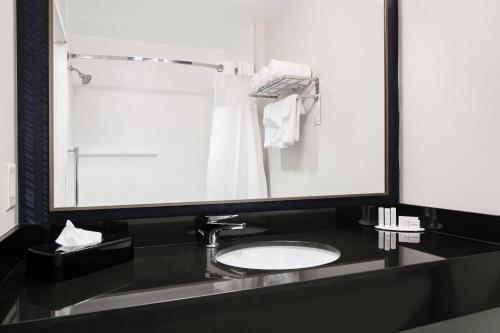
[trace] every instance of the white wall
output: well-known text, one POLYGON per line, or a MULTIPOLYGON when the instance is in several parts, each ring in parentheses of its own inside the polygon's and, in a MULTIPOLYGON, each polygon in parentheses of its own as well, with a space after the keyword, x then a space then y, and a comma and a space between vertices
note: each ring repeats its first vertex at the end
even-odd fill
POLYGON ((401 78, 401 199, 403 203, 500 215, 500 2, 496 0, 401 0, 400 4, 401 78))
POLYGON ((0 235, 14 227, 16 223, 15 208, 9 211, 5 211, 6 199, 5 163, 15 163, 16 159, 15 150, 15 102, 16 98, 15 93, 15 9, 14 0, 4 0, 0 2, 0 74, 0 114, 0 235))
MULTIPOLYGON (((301 141, 288 149, 267 149, 270 193, 272 197, 306 196, 342 194, 381 193, 385 191, 384 157, 384 13, 383 2, 378 0, 358 1, 332 0, 290 0, 282 10, 266 23, 266 57, 303 63, 311 65, 314 73, 319 76, 322 101, 322 122, 320 126, 313 126, 311 113, 301 117, 301 141)), ((306 109, 312 104, 308 101, 306 109)), ((256 31, 262 31, 261 25, 256 31)))
MULTIPOLYGON (((76 74, 72 74, 70 100, 72 141, 81 151, 79 178, 80 206, 198 201, 206 199, 206 172, 212 108, 213 88, 213 71, 187 66, 112 61, 72 60, 72 65, 93 76, 92 82, 84 87, 76 74), (118 151, 130 152, 139 151, 157 152, 156 156, 84 156, 90 152, 113 152, 118 151)), ((70 38, 70 52, 98 54, 135 55, 155 57, 164 57, 214 63, 226 58, 224 51, 172 46, 161 44, 95 37, 72 34, 70 38)))

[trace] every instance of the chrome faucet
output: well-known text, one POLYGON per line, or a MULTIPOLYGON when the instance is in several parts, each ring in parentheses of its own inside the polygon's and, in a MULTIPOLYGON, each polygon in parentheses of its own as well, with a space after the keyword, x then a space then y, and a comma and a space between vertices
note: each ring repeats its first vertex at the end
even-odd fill
POLYGON ((203 221, 199 225, 196 231, 206 239, 206 246, 209 248, 214 248, 218 246, 218 237, 219 233, 223 230, 240 230, 246 228, 246 223, 231 223, 227 221, 236 217, 239 215, 227 215, 223 216, 206 216, 203 221))

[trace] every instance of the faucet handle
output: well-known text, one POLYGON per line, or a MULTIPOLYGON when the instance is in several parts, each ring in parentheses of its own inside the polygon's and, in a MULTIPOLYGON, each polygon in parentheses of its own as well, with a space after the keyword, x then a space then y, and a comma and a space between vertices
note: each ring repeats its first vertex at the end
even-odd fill
POLYGON ((220 222, 216 222, 214 223, 210 223, 208 224, 215 225, 222 227, 219 229, 224 230, 240 230, 245 228, 246 227, 246 223, 238 223, 220 222))
POLYGON ((238 215, 223 215, 219 216, 206 216, 208 223, 215 223, 219 221, 231 219, 238 217, 238 215))
POLYGON ((212 248, 217 247, 218 245, 218 237, 219 233, 223 230, 241 230, 245 228, 246 227, 246 223, 239 223, 217 222, 213 222, 211 223, 209 222, 206 224, 218 226, 212 229, 208 234, 208 240, 207 247, 212 248))
POLYGON ((205 216, 203 220, 199 219, 197 221, 196 232, 197 230, 197 236, 201 236, 208 243, 206 247, 213 248, 218 246, 217 238, 219 233, 223 230, 240 230, 246 228, 246 223, 236 223, 238 222, 231 220, 239 215, 224 215, 222 216, 205 216))

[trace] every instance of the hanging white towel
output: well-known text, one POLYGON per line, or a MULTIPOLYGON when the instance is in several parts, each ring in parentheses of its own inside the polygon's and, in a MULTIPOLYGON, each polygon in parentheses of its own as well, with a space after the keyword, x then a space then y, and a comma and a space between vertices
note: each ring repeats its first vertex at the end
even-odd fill
POLYGON ((263 123, 265 136, 264 145, 265 148, 275 147, 278 148, 287 148, 300 140, 300 115, 305 113, 301 99, 296 93, 276 102, 268 104, 264 109, 263 123))

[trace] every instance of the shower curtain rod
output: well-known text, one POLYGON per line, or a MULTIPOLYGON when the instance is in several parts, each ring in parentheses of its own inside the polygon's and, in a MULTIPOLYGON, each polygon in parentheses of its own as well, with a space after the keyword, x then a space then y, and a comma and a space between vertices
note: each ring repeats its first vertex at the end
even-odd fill
POLYGON ((68 59, 81 59, 104 60, 109 60, 130 61, 147 62, 160 63, 171 64, 186 65, 216 69, 218 72, 222 72, 224 70, 224 66, 221 64, 213 64, 197 62, 179 60, 175 60, 160 58, 152 58, 136 56, 120 56, 104 55, 100 55, 80 54, 68 53, 68 59))

